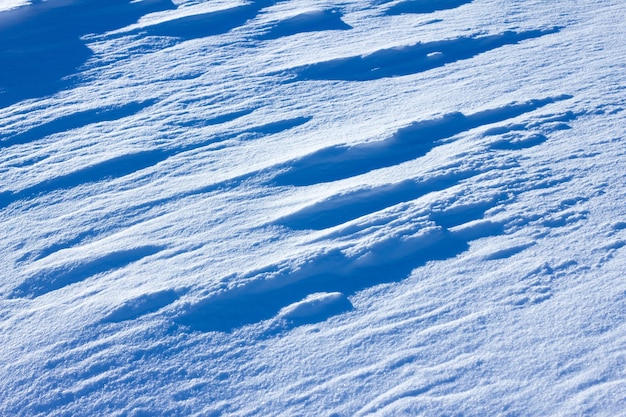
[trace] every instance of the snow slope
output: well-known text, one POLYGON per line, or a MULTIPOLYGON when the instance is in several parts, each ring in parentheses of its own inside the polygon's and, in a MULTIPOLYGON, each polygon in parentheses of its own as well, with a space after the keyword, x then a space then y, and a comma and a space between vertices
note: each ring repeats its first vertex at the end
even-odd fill
POLYGON ((220 416, 396 416, 401 415, 626 416, 626 179, 626 5, 621 1, 383 0, 195 1, 175 0, 52 0, 0 3, 0 254, 0 415, 23 416, 220 416))

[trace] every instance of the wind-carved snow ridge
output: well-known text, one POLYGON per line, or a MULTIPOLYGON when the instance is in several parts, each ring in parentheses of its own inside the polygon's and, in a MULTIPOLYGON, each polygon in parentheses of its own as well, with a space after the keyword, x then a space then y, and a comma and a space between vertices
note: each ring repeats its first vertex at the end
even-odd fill
POLYGON ((289 305, 316 293, 340 293, 346 295, 351 295, 362 289, 385 282, 391 282, 405 278, 412 269, 430 260, 450 258, 467 248, 467 244, 450 233, 429 223, 425 218, 421 224, 422 231, 411 230, 396 236, 390 236, 383 238, 369 247, 359 249, 357 253, 352 254, 338 249, 314 255, 304 260, 304 264, 291 267, 277 266, 274 271, 252 276, 249 283, 242 287, 229 290, 187 307, 185 312, 175 320, 192 330, 211 331, 231 331, 244 325, 255 323, 272 318, 289 305))
POLYGON ((277 184, 309 185, 313 183, 333 181, 397 164, 422 156, 428 152, 442 140, 481 126, 503 121, 537 109, 551 103, 571 98, 568 94, 556 97, 529 101, 524 103, 514 103, 500 108, 492 109, 469 115, 461 113, 453 113, 445 115, 439 119, 417 122, 399 130, 386 141, 350 146, 336 146, 321 150, 300 160, 289 164, 287 171, 276 178, 277 184))
POLYGON ((556 33, 561 29, 556 28, 517 32, 509 31, 496 35, 461 37, 455 39, 430 42, 381 50, 364 56, 356 56, 317 63, 294 69, 294 80, 336 80, 359 81, 375 80, 388 77, 395 77, 416 74, 462 60, 469 59, 477 55, 508 45, 516 44, 523 41, 556 33))
MULTIPOLYGON (((245 27, 246 23, 258 17, 262 10, 281 2, 273 0, 258 0, 249 2, 245 4, 207 12, 194 13, 149 24, 142 25, 129 31, 128 33, 144 33, 151 36, 164 36, 177 38, 183 41, 202 38, 224 34, 235 29, 245 27)), ((256 37, 265 40, 273 40, 292 35, 303 33, 334 30, 347 30, 352 28, 342 20, 342 12, 336 8, 330 9, 315 9, 275 20, 268 25, 262 28, 256 37)))
POLYGON ((184 40, 188 40, 223 34, 238 27, 243 27, 248 20, 255 18, 262 9, 276 3, 272 0, 258 0, 249 2, 246 4, 210 12, 194 14, 167 20, 136 29, 137 32, 143 32, 151 36, 166 36, 180 38, 184 40))
MULTIPOLYGON (((295 118, 262 124, 244 129, 238 132, 220 137, 212 137, 206 140, 185 145, 162 147, 110 157, 106 159, 55 177, 19 190, 0 192, 0 209, 22 200, 26 200, 59 190, 74 188, 84 184, 93 183, 124 177, 142 170, 154 167, 160 163, 184 153, 215 145, 236 137, 239 141, 245 141, 282 132, 302 125, 310 121, 311 117, 295 117, 295 118)), ((5 142, 8 146, 26 143, 30 140, 38 139, 65 127, 69 129, 75 128, 72 121, 80 119, 85 124, 107 121, 113 115, 119 115, 129 116, 147 106, 145 102, 138 104, 132 103, 120 109, 108 109, 82 112, 76 115, 67 116, 33 128, 26 132, 9 137, 5 142), (91 113, 98 118, 91 118, 91 113)), ((242 111, 215 117, 217 118, 203 121, 203 125, 221 124, 250 113, 250 111, 242 111)), ((191 194, 206 192, 206 188, 192 192, 191 194)), ((4 144, 0 141, 0 148, 4 144)), ((219 187, 215 185, 211 188, 219 187)))
MULTIPOLYGON (((513 201, 522 193, 546 187, 557 186, 569 179, 555 177, 548 171, 539 177, 527 178, 518 172, 508 180, 506 173, 520 165, 508 155, 498 156, 497 152, 522 149, 538 145, 543 142, 530 139, 519 141, 524 145, 504 146, 506 139, 498 139, 464 157, 458 164, 441 167, 441 173, 434 170, 425 178, 352 191, 335 196, 275 221, 295 229, 323 229, 335 227, 328 235, 328 247, 369 235, 370 244, 362 245, 340 244, 340 248, 315 254, 290 266, 279 266, 245 279, 245 285, 224 291, 189 307, 177 321, 195 330, 230 331, 238 327, 272 318, 285 306, 316 293, 336 293, 351 295, 368 287, 404 279, 416 268, 432 261, 450 259, 467 250, 471 241, 504 233, 512 220, 489 220, 486 213, 513 201), (495 174, 505 178, 492 186, 487 199, 465 202, 468 197, 455 193, 446 201, 434 201, 417 209, 423 196, 455 189, 472 178, 495 174), (398 222, 412 225, 399 233, 392 231, 391 225, 398 222)), ((322 150, 301 160, 293 161, 288 169, 275 180, 279 184, 292 183, 300 186, 318 182, 334 181, 423 157, 435 147, 452 143, 444 140, 469 131, 518 117, 555 102, 572 99, 568 94, 556 97, 529 101, 467 115, 456 113, 431 121, 417 122, 401 129, 390 138, 381 142, 322 150)), ((528 123, 531 132, 538 129, 546 133, 552 129, 550 122, 575 119, 573 113, 569 112, 562 116, 545 115, 536 122, 528 123)), ((496 136, 496 132, 507 133, 511 130, 527 130, 519 124, 509 127, 487 129, 482 135, 489 138, 496 136)), ((520 252, 531 244, 491 255, 493 259, 502 259, 520 252)))
POLYGON ((154 104, 156 100, 148 100, 139 102, 130 102, 120 106, 111 106, 81 111, 60 117, 51 121, 40 124, 25 131, 4 137, 0 139, 0 149, 11 146, 31 143, 52 134, 79 128, 87 125, 109 121, 113 121, 130 116, 154 104))
MULTIPOLYGON (((316 181, 324 182, 364 173, 406 161, 424 155, 435 147, 443 145, 445 139, 470 129, 477 128, 483 123, 490 124, 523 114, 523 109, 530 111, 543 104, 548 104, 552 99, 531 101, 525 104, 513 105, 497 110, 491 110, 468 116, 460 114, 448 115, 436 121, 418 122, 399 130, 394 136, 382 142, 325 149, 290 164, 290 168, 276 178, 279 184, 290 183, 297 185, 307 185, 316 181)), ((491 171, 510 167, 505 162, 502 166, 484 157, 484 150, 480 149, 473 155, 476 163, 466 156, 458 165, 444 166, 427 177, 346 192, 302 209, 278 220, 277 224, 283 224, 296 229, 324 229, 397 204, 413 200, 430 193, 455 186, 466 180, 491 171)), ((541 144, 548 138, 542 133, 529 133, 525 136, 498 139, 488 146, 495 150, 519 150, 541 144)), ((536 122, 527 128, 517 124, 516 130, 532 132, 542 125, 545 132, 549 121, 536 122)), ((485 136, 492 136, 496 131, 506 133, 512 128, 506 127, 486 131, 485 136)), ((569 112, 558 120, 573 120, 575 115, 569 112)), ((551 116, 547 119, 553 121, 555 117, 551 116)), ((558 99, 572 98, 563 96, 558 99)))
POLYGON ((626 344, 626 147, 626 52, 623 1, 508 2, 487 0, 280 0, 42 0, 0 13, 0 375, 0 416, 174 416, 621 415, 626 407, 624 351, 626 344))

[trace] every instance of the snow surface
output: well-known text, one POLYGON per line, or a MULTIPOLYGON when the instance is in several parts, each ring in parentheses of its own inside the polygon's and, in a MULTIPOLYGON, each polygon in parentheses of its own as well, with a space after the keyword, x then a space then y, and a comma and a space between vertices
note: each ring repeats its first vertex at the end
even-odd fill
POLYGON ((619 416, 626 411, 626 4, 622 0, 518 1, 486 0, 292 0, 288 1, 52 0, 0 1, 0 147, 0 416, 298 416, 498 415, 515 416, 619 416))
POLYGON ((24 5, 31 4, 26 0, 0 0, 0 11, 4 11, 14 9, 24 5))

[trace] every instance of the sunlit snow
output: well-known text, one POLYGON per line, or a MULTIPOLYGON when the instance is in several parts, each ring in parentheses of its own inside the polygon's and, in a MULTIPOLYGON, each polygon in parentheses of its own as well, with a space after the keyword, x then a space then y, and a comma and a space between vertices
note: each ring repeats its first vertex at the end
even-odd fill
POLYGON ((626 5, 623 1, 377 0, 250 1, 86 0, 4 1, 0 10, 0 416, 492 416, 619 416, 626 408, 626 5))

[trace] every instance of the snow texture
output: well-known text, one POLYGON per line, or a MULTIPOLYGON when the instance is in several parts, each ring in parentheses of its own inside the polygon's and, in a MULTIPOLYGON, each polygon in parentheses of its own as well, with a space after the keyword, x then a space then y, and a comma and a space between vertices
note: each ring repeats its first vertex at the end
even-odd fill
POLYGON ((400 416, 404 415, 619 416, 626 410, 626 31, 624 1, 374 0, 139 0, 0 0, 0 416, 400 416))

